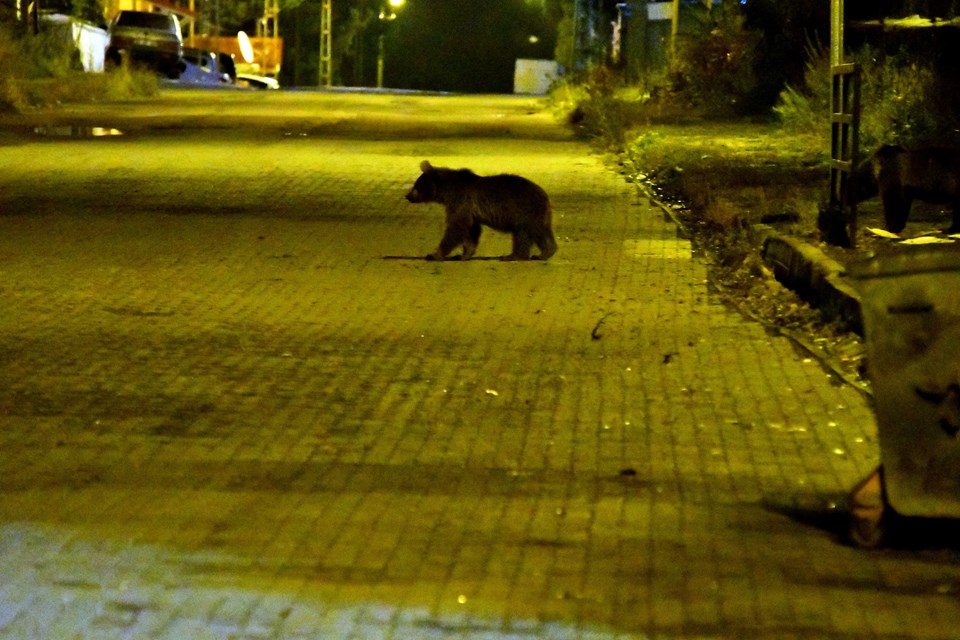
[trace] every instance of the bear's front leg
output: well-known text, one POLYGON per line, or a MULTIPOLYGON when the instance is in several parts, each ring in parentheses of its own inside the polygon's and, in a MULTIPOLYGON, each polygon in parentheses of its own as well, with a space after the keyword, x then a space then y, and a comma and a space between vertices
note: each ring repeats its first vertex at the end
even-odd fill
POLYGON ((911 209, 912 199, 903 189, 897 188, 888 188, 881 191, 881 197, 884 213, 885 226, 886 230, 895 233, 899 233, 904 229, 911 209))
POLYGON ((479 241, 482 229, 481 224, 476 221, 469 229, 467 238, 463 242, 463 249, 462 260, 468 260, 475 254, 479 241))
POLYGON ((443 237, 436 251, 426 256, 426 260, 445 260, 450 253, 457 247, 466 243, 469 239, 469 228, 465 228, 464 225, 454 224, 448 224, 443 237))

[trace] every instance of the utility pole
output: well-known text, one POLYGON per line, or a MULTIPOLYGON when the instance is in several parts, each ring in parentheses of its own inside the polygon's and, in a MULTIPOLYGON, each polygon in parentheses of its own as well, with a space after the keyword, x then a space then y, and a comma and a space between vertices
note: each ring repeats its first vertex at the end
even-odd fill
POLYGON ((405 4, 405 0, 388 0, 384 9, 379 13, 378 36, 377 80, 377 88, 383 88, 384 63, 385 51, 385 32, 389 24, 396 20, 397 14, 393 11, 401 7, 405 4))
POLYGON ((377 72, 376 88, 383 88, 384 64, 385 51, 384 34, 381 32, 378 36, 378 49, 377 72))
POLYGON ((831 65, 836 66, 843 63, 844 35, 844 4, 843 0, 831 0, 831 65))
POLYGON ((319 70, 318 86, 324 86, 328 87, 332 86, 332 40, 331 33, 332 11, 332 0, 321 0, 320 31, 319 70))
POLYGON ((671 15, 671 26, 670 49, 670 64, 674 64, 676 61, 676 55, 677 41, 679 30, 679 18, 680 0, 673 0, 671 15))
MULTIPOLYGON (((279 9, 279 0, 264 0, 264 14, 257 24, 257 35, 260 40, 261 52, 261 72, 268 75, 277 75, 279 71, 278 41, 279 35, 278 27, 279 9)), ((219 30, 219 16, 218 19, 218 32, 219 30)))

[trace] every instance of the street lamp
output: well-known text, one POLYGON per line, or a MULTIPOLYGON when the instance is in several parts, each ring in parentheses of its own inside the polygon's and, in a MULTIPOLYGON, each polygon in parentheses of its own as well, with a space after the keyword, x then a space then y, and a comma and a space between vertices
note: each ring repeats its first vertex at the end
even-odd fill
POLYGON ((378 38, 377 80, 377 88, 383 88, 384 59, 385 43, 384 41, 385 30, 388 23, 396 19, 397 15, 393 10, 398 9, 405 4, 405 0, 389 0, 386 7, 379 13, 380 26, 378 38))

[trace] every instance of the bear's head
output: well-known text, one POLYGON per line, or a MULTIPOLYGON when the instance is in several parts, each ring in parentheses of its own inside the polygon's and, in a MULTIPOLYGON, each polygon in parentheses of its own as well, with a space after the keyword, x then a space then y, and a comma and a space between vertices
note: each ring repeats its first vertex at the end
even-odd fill
POLYGON ((413 187, 405 196, 408 201, 414 203, 435 202, 443 204, 449 202, 459 189, 475 180, 479 177, 468 169, 461 169, 457 170, 432 166, 429 161, 425 160, 420 165, 422 173, 415 183, 413 187))

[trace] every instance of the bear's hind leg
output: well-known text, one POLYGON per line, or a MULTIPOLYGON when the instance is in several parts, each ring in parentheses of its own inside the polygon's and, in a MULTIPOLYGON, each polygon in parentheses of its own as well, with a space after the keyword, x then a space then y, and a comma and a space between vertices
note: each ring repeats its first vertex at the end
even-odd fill
POLYGON ((556 253, 557 249, 557 244, 551 230, 547 227, 534 240, 541 252, 538 256, 533 256, 533 259, 542 260, 546 260, 556 253))
POLYGON ((946 232, 950 234, 956 234, 960 233, 960 199, 959 199, 952 202, 952 222, 951 226, 946 232))
POLYGON ((501 258, 503 261, 530 260, 531 239, 527 229, 515 229, 512 233, 512 253, 501 258))

